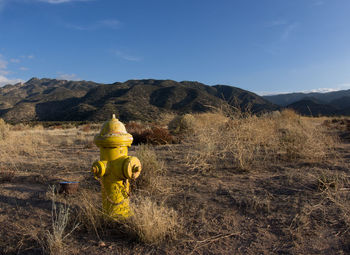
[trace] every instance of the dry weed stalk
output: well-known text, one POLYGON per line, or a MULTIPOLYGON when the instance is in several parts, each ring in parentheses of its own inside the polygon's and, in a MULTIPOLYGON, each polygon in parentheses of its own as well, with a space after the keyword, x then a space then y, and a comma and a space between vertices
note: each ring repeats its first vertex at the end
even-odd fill
POLYGON ((65 248, 66 244, 64 242, 67 237, 71 235, 74 230, 80 225, 74 223, 68 231, 68 224, 70 220, 70 207, 66 204, 60 204, 57 209, 56 195, 57 191, 56 191, 55 187, 50 187, 51 191, 52 206, 51 215, 51 230, 47 230, 44 235, 46 241, 42 244, 43 250, 50 254, 65 254, 65 248))
POLYGON ((350 205, 348 202, 350 187, 349 177, 343 173, 333 173, 328 169, 316 174, 312 175, 314 179, 318 184, 319 197, 320 199, 316 201, 306 201, 305 203, 300 209, 299 213, 296 214, 289 227, 289 231, 294 239, 295 244, 298 249, 303 249, 308 250, 309 246, 308 238, 313 238, 320 239, 320 230, 324 232, 325 223, 327 227, 326 231, 329 235, 325 240, 325 236, 322 240, 326 246, 328 245, 334 247, 338 242, 334 243, 335 240, 341 240, 346 243, 348 242, 350 235, 350 205), (333 232, 335 224, 337 224, 336 231, 338 232, 333 232), (334 240, 329 240, 329 236, 335 239, 334 240))
POLYGON ((80 225, 74 223, 69 230, 67 229, 70 218, 70 207, 66 204, 60 204, 57 209, 56 199, 56 195, 57 191, 56 191, 55 187, 51 187, 52 210, 51 211, 51 231, 49 230, 46 231, 44 236, 45 238, 45 243, 42 244, 44 250, 50 254, 63 254, 65 251, 65 246, 66 246, 64 242, 67 237, 71 235, 74 230, 80 225))

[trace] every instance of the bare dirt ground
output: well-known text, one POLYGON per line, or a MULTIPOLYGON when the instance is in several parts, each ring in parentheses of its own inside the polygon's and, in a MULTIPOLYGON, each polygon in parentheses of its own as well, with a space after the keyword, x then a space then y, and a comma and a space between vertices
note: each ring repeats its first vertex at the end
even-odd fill
MULTIPOLYGON (((154 146, 159 159, 164 161, 168 172, 162 178, 163 186, 169 188, 152 195, 152 199, 176 210, 179 214, 181 229, 174 240, 166 240, 157 244, 145 244, 134 237, 112 228, 100 232, 99 236, 78 227, 65 241, 64 253, 69 254, 350 254, 350 144, 345 131, 334 131, 344 138, 336 146, 337 158, 320 163, 290 162, 268 162, 268 167, 264 166, 248 171, 239 170, 218 160, 217 171, 190 168, 186 159, 192 148, 188 145, 180 144, 154 146)), ((93 203, 100 204, 100 188, 98 182, 94 180, 90 172, 90 166, 94 160, 98 159, 99 151, 92 143, 94 131, 83 133, 75 129, 70 131, 44 130, 49 138, 40 144, 40 149, 35 149, 28 153, 19 146, 14 159, 2 156, 0 160, 0 254, 40 254, 46 251, 35 237, 37 233, 50 230, 52 219, 52 200, 49 188, 63 180, 81 182, 79 194, 67 196, 58 194, 57 203, 67 203, 73 208, 80 199, 80 193, 84 192, 90 196, 93 203), (81 136, 81 140, 76 140, 77 135, 81 136)), ((15 137, 21 140, 25 132, 37 132, 33 131, 14 131, 15 137)), ((132 146, 129 153, 134 156, 137 146, 132 146)))

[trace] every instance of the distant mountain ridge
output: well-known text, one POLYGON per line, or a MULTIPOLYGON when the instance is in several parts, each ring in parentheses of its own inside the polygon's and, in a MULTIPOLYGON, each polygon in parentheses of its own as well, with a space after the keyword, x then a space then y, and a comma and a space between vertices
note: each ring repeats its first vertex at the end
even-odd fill
POLYGON ((156 80, 152 79, 138 80, 130 80, 122 83, 118 82, 111 84, 102 84, 89 81, 69 81, 63 80, 33 78, 23 84, 7 85, 0 88, 0 117, 9 122, 16 123, 24 121, 96 121, 106 120, 115 112, 122 121, 137 120, 149 121, 156 119, 162 113, 172 112, 178 114, 209 111, 215 108, 219 108, 225 105, 237 107, 243 110, 248 109, 255 113, 277 110, 278 106, 249 91, 225 85, 210 86, 197 82, 186 81, 178 82, 171 80, 156 80))
POLYGON ((341 91, 336 91, 324 93, 296 93, 273 95, 267 96, 263 96, 263 98, 273 103, 283 107, 291 108, 295 110, 299 113, 305 115, 310 115, 314 116, 323 115, 329 116, 338 115, 350 115, 350 90, 339 90, 341 91))
POLYGON ((263 96, 263 98, 275 104, 282 106, 286 106, 293 103, 301 100, 306 98, 306 97, 310 98, 314 98, 318 100, 322 101, 325 103, 329 103, 342 97, 350 97, 350 89, 348 90, 343 90, 328 92, 322 93, 318 92, 304 93, 291 93, 283 94, 271 95, 263 96))

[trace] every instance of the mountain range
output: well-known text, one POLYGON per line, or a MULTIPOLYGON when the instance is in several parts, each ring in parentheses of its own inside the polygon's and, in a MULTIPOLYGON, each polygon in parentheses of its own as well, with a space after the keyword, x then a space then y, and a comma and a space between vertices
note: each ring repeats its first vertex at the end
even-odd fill
POLYGON ((299 113, 303 115, 313 116, 317 116, 321 115, 323 116, 346 115, 350 116, 350 90, 341 90, 339 91, 330 92, 324 93, 295 93, 283 94, 275 95, 263 96, 263 98, 269 101, 282 107, 291 108, 295 110, 299 113))
POLYGON ((112 113, 116 113, 119 119, 125 121, 136 120, 149 121, 157 119, 163 113, 175 113, 179 114, 211 111, 215 108, 224 108, 230 106, 241 109, 243 111, 248 110, 254 113, 261 113, 280 109, 280 107, 253 93, 239 88, 225 85, 209 86, 198 82, 186 81, 178 82, 171 80, 156 80, 152 79, 138 80, 131 80, 124 82, 118 82, 110 84, 104 84, 87 81, 74 81, 32 78, 26 82, 0 87, 0 117, 11 123, 38 121, 99 121, 109 119, 112 113))

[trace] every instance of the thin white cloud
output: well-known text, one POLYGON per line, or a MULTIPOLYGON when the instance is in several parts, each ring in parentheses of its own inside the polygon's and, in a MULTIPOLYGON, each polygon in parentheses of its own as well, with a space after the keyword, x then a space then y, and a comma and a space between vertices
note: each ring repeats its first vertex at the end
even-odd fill
POLYGON ((0 69, 6 69, 7 67, 7 61, 3 60, 4 59, 0 59, 0 69))
POLYGON ((325 4, 325 1, 323 0, 315 0, 312 4, 312 6, 320 6, 325 4))
POLYGON ((84 2, 93 1, 91 0, 38 0, 39 2, 43 2, 51 4, 59 4, 73 2, 84 2))
POLYGON ((338 91, 341 89, 333 88, 319 88, 317 89, 310 90, 304 91, 301 92, 303 93, 324 93, 338 91))
POLYGON ((11 73, 10 71, 6 70, 1 70, 0 68, 0 75, 7 75, 11 73))
POLYGON ((114 53, 116 56, 125 60, 132 62, 139 62, 143 59, 142 58, 134 56, 133 56, 126 54, 119 50, 115 50, 114 53))
POLYGON ((286 26, 281 36, 281 40, 286 41, 290 36, 296 29, 298 27, 298 23, 294 22, 295 23, 292 23, 286 26))
POLYGON ((21 55, 20 58, 25 59, 34 59, 35 57, 35 55, 31 54, 27 55, 21 55))
POLYGON ((278 20, 274 20, 266 23, 266 27, 273 27, 285 25, 287 24, 287 21, 282 19, 276 19, 278 20))
POLYGON ((81 79, 77 77, 77 75, 73 73, 71 74, 67 74, 59 72, 58 71, 58 75, 57 75, 56 79, 61 80, 72 80, 77 81, 81 80, 81 79))
POLYGON ((49 4, 56 5, 68 3, 79 2, 85 2, 96 1, 94 0, 0 0, 0 11, 2 11, 7 4, 12 2, 29 3, 29 4, 35 2, 41 2, 44 4, 49 4))
MULTIPOLYGON (((12 73, 12 72, 7 69, 8 65, 8 61, 0 54, 0 86, 2 86, 8 84, 15 84, 19 82, 25 82, 21 79, 17 78, 9 78, 6 76, 12 73)), ((13 59, 10 59, 10 62, 13 62, 13 59)))
POLYGON ((343 83, 338 85, 331 88, 319 88, 308 91, 303 91, 303 93, 317 92, 321 93, 332 92, 341 90, 345 90, 350 89, 350 83, 343 83))
POLYGON ((24 71, 28 71, 30 69, 26 67, 20 67, 19 70, 24 71))
POLYGON ((281 44, 282 44, 288 41, 294 34, 300 25, 298 22, 292 22, 282 19, 277 19, 265 23, 264 27, 274 33, 275 37, 274 41, 267 42, 263 44, 255 44, 260 48, 261 48, 267 53, 273 55, 275 55, 279 53, 281 44))
POLYGON ((0 71, 2 69, 6 69, 8 64, 8 63, 0 53, 0 71))
POLYGON ((12 58, 11 57, 10 62, 15 63, 20 63, 20 59, 12 58))
POLYGON ((343 88, 350 88, 350 83, 343 83, 338 85, 340 86, 338 87, 343 88))
POLYGON ((107 19, 105 20, 101 20, 89 25, 80 25, 70 24, 66 24, 67 27, 72 29, 84 31, 95 30, 103 28, 116 29, 120 28, 121 22, 115 19, 107 19))
POLYGON ((23 83, 24 81, 25 80, 19 79, 10 79, 2 75, 0 75, 0 86, 3 86, 9 84, 23 83))
POLYGON ((0 11, 2 11, 2 10, 5 5, 5 0, 0 0, 0 11))
POLYGON ((102 20, 98 22, 98 26, 99 25, 102 27, 106 27, 114 29, 120 28, 121 23, 119 23, 121 22, 115 19, 105 19, 107 20, 102 20))

